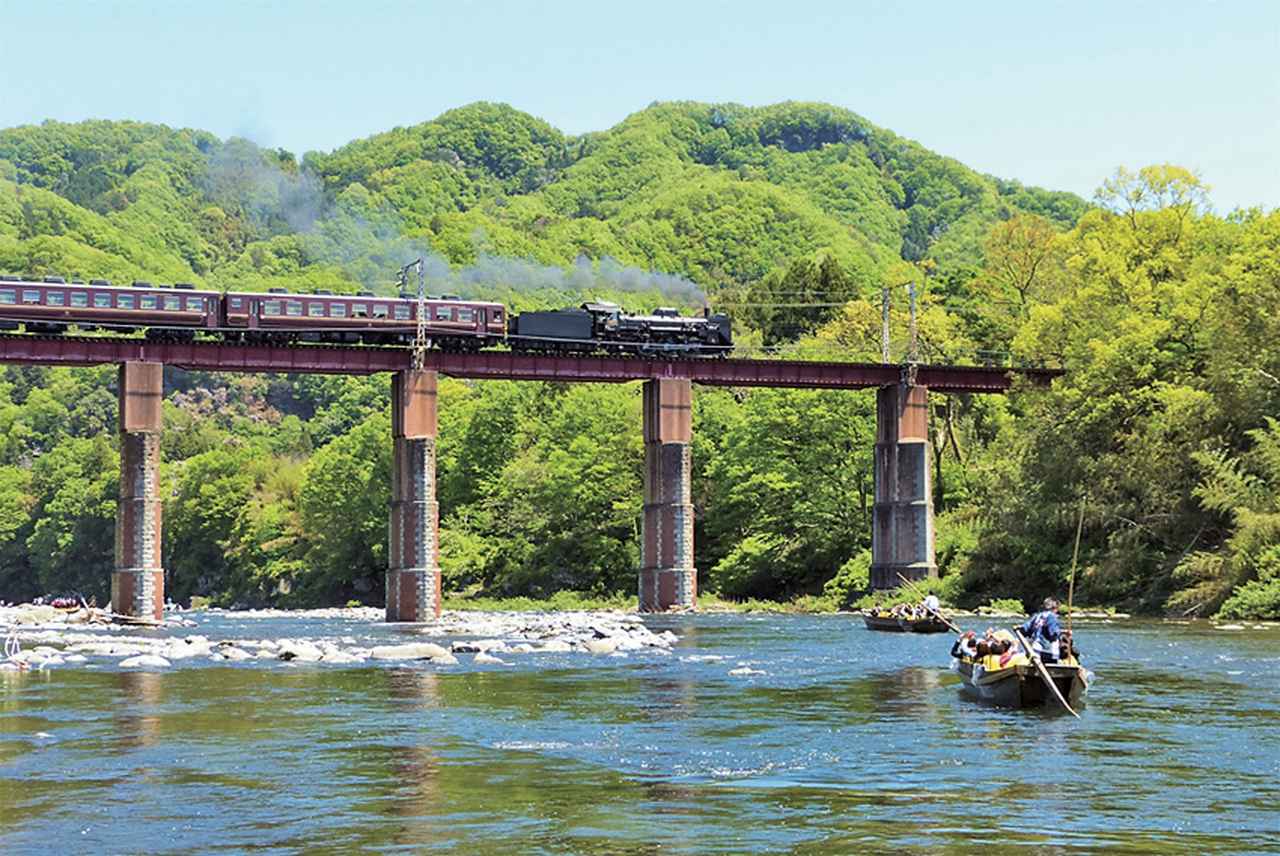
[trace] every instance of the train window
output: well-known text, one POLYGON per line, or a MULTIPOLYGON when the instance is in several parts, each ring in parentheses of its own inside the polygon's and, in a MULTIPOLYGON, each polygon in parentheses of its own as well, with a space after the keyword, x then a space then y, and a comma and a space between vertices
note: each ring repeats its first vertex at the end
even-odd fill
POLYGON ((65 293, 61 292, 49 291, 46 296, 47 305, 54 306, 61 306, 65 305, 65 293))
POLYGON ((472 309, 468 308, 458 308, 458 320, 462 322, 473 322, 474 318, 474 313, 472 309))
POLYGON ((193 311, 202 312, 204 309, 203 299, 196 297, 188 297, 186 300, 186 305, 187 311, 193 311))
POLYGON ((95 308, 109 308, 111 305, 111 295, 108 293, 95 293, 93 297, 93 303, 95 308))
POLYGON ((496 322, 502 322, 502 309, 493 309, 493 320, 496 322))
POLYGON ((436 308, 435 314, 436 320, 451 320, 451 311, 449 307, 440 306, 436 308))
POLYGON ((157 309, 158 301, 156 295, 143 295, 139 297, 139 308, 144 309, 157 309))
POLYGON ((280 300, 264 300, 261 305, 261 314, 265 316, 280 316, 282 313, 282 305, 280 300))
POLYGON ((307 307, 307 314, 311 317, 323 317, 325 314, 324 304, 319 302, 308 302, 307 307))
POLYGON ((410 317, 410 308, 406 305, 396 305, 394 308, 394 317, 398 320, 408 320, 410 317))
POLYGON ((289 316, 298 317, 303 314, 303 306, 302 301, 290 300, 286 302, 286 314, 289 316))
POLYGON ((373 318, 388 318, 388 309, 387 305, 381 304, 373 304, 373 318))
POLYGON ((164 296, 164 309, 167 311, 181 311, 182 303, 181 298, 174 296, 164 296))
POLYGON ((74 307, 88 307, 88 294, 81 292, 75 292, 71 294, 70 301, 70 305, 74 307))
POLYGON ((356 303, 352 305, 352 317, 360 318, 364 318, 368 316, 368 309, 367 304, 361 303, 356 303))
POLYGON ((37 290, 23 290, 22 295, 22 302, 25 304, 40 304, 40 292, 37 290))
POLYGON ((329 305, 329 313, 331 317, 346 317, 346 305, 339 303, 333 303, 329 305))
POLYGON ((0 290, 0 304, 15 304, 17 299, 16 292, 11 289, 0 290))
POLYGON ((117 296, 116 307, 123 309, 133 309, 134 305, 133 295, 128 295, 122 294, 117 296))

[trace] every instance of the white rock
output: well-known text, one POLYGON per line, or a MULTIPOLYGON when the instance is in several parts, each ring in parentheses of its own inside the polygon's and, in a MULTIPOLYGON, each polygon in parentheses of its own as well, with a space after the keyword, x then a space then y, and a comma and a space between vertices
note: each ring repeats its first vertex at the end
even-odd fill
POLYGON ((431 657, 430 662, 434 665, 456 665, 459 661, 451 652, 445 652, 444 654, 431 657))
POLYGON ((336 650, 331 652, 326 651, 322 661, 326 663, 343 664, 360 663, 364 662, 364 658, 340 650, 336 650))
POLYGON ((82 663, 87 661, 86 657, 80 654, 71 654, 64 657, 65 662, 73 664, 82 663))
POLYGON ((1216 626, 1216 629, 1226 631, 1237 631, 1245 629, 1244 625, 1238 624, 1224 624, 1216 626))
POLYGON ((212 653, 212 646, 205 642, 190 644, 182 642, 175 642, 166 649, 165 654, 170 659, 183 659, 207 656, 212 653))
POLYGON ((506 662, 497 657, 483 651, 479 651, 473 659, 473 663, 484 665, 506 665, 506 662))
POLYGON ((389 660, 434 659, 451 654, 442 646, 432 643, 411 643, 399 645, 379 646, 373 648, 370 655, 373 659, 389 660))
POLYGON ((744 666, 730 670, 728 674, 735 676, 744 676, 763 675, 765 672, 744 666))
POLYGON ((161 656, 152 654, 140 654, 121 661, 119 665, 123 668, 127 668, 140 667, 145 668, 158 667, 168 667, 171 665, 170 661, 161 656))
POLYGON ((278 659, 292 661, 314 662, 322 659, 324 652, 317 646, 311 643, 298 640, 281 640, 278 647, 278 659))
POLYGON ((240 661, 253 659, 253 655, 240 648, 232 646, 221 650, 220 653, 223 658, 230 661, 240 661))
POLYGON ((535 650, 539 652, 550 653, 567 653, 573 650, 572 646, 567 642, 561 639, 551 639, 540 644, 535 650))
POLYGON ((62 665, 66 662, 62 657, 54 655, 55 656, 50 656, 42 660, 39 664, 39 669, 44 669, 53 666, 62 665))
POLYGON ((620 646, 619 640, 615 638, 610 637, 601 639, 590 639, 585 642, 586 650, 594 654, 610 654, 616 651, 620 646))

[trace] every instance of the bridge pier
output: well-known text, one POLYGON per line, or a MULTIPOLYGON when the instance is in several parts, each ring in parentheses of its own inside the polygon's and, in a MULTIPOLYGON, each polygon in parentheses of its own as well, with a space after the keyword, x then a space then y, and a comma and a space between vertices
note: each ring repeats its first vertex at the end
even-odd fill
POLYGON ((162 424, 163 364, 148 362, 127 362, 120 365, 118 384, 118 421, 121 438, 120 449, 121 470, 115 526, 114 567, 111 588, 112 612, 129 616, 162 619, 164 598, 164 573, 161 561, 161 501, 159 487, 160 446, 162 424))
POLYGON ((436 495, 437 374, 434 370, 396 372, 392 381, 392 417, 393 441, 392 486, 390 506, 388 566, 386 581, 386 621, 391 622, 427 621, 439 616, 441 609, 441 573, 439 565, 438 506, 436 495))
POLYGON ((877 441, 875 447, 875 501, 873 515, 871 585, 872 589, 890 589, 900 585, 899 575, 913 581, 936 577, 936 570, 928 425, 928 388, 923 386, 900 384, 878 388, 877 397, 877 441))
POLYGON ((639 606, 642 611, 662 611, 675 607, 695 607, 697 590, 693 535, 694 516, 691 495, 691 476, 692 390, 689 378, 645 380, 643 394, 645 458, 643 525, 639 583, 639 606))

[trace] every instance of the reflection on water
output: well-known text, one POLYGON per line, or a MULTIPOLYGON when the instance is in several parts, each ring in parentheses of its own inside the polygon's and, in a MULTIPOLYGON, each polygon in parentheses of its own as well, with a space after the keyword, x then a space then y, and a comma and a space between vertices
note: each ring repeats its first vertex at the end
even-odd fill
MULTIPOLYGON (((966 700, 947 666, 949 639, 871 633, 849 617, 686 616, 653 620, 683 636, 673 656, 526 655, 504 669, 473 671, 466 656, 455 668, 193 664, 158 673, 101 668, 0 675, 0 851, 188 852, 212 848, 345 851, 402 849, 470 853, 846 852, 967 853, 986 848, 1040 852, 1209 853, 1276 852, 1280 770, 1280 632, 1206 633, 1202 625, 1087 625, 1078 629, 1099 677, 1082 720, 991 709, 966 700)), ((262 623, 255 635, 286 635, 290 625, 262 623)), ((371 625, 354 632, 393 637, 396 631, 371 625)), ((214 617, 199 632, 219 636, 214 617)))

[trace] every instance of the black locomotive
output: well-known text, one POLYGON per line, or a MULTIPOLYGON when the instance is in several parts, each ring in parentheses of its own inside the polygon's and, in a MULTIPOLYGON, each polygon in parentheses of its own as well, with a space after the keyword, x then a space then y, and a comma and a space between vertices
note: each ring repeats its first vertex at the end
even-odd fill
POLYGON ((646 354, 692 354, 725 355, 733 348, 730 320, 725 314, 711 314, 708 308, 701 316, 683 316, 675 308, 659 307, 650 315, 632 315, 625 312, 615 303, 589 302, 576 309, 527 312, 511 317, 507 332, 507 344, 514 350, 528 352, 572 352, 585 353, 601 350, 611 353, 646 354))

